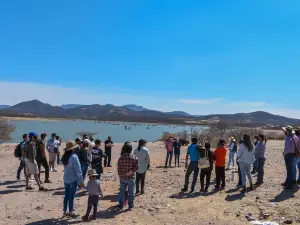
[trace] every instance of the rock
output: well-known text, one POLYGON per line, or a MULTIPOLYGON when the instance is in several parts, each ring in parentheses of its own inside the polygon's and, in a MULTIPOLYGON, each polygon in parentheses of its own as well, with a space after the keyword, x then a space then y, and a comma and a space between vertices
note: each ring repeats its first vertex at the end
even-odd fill
POLYGON ((293 224, 293 220, 286 220, 285 219, 284 224, 293 224))
POLYGON ((256 197, 256 200, 259 200, 260 198, 261 197, 256 197))
POLYGON ((41 210, 43 208, 41 206, 37 206, 35 209, 37 210, 41 210))
POLYGON ((153 212, 155 210, 153 208, 149 208, 148 210, 149 212, 153 212))

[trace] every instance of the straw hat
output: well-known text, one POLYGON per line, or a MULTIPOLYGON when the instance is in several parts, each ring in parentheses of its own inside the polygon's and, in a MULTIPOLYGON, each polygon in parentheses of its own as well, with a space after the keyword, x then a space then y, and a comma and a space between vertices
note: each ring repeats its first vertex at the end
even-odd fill
POLYGON ((293 127, 289 125, 285 126, 287 127, 283 127, 281 128, 285 131, 288 131, 294 133, 295 132, 293 127))
POLYGON ((88 170, 88 176, 98 176, 98 175, 95 169, 92 169, 88 170))
POLYGON ((68 141, 66 144, 66 149, 65 147, 64 151, 69 151, 79 147, 79 145, 78 145, 73 141, 68 141))
POLYGON ((229 138, 229 141, 235 141, 235 138, 233 136, 229 138))

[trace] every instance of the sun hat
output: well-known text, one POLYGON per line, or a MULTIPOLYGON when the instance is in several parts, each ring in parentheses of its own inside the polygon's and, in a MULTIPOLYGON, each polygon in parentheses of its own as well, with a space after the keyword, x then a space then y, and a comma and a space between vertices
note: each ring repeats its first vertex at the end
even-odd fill
POLYGON ((294 129, 296 131, 300 131, 300 127, 299 126, 295 126, 294 129))
POLYGON ((91 141, 87 139, 85 139, 84 138, 83 143, 88 144, 90 145, 91 143, 91 141))
POLYGON ((88 176, 98 176, 98 175, 95 169, 92 169, 88 170, 88 176))
POLYGON ((229 141, 235 141, 235 138, 233 136, 229 138, 229 141))
POLYGON ((78 145, 73 141, 68 141, 66 144, 66 149, 65 147, 64 151, 69 151, 79 147, 79 145, 78 145))
POLYGON ((287 125, 287 126, 281 128, 285 131, 288 131, 294 133, 295 132, 293 127, 291 125, 287 125))

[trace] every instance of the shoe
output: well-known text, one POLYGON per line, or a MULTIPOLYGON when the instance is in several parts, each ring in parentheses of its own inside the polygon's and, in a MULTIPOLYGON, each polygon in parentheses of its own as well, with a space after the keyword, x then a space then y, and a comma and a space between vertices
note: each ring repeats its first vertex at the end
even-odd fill
POLYGON ((92 218, 92 220, 96 220, 97 219, 97 215, 93 215, 92 218))
POLYGON ((190 194, 191 193, 195 192, 194 191, 194 188, 191 188, 190 194))
POLYGON ((215 191, 220 191, 220 187, 215 186, 215 190, 214 188, 215 191))
POLYGON ((182 192, 186 192, 188 189, 184 187, 184 188, 181 189, 182 192))
POLYGON ((110 165, 106 166, 109 167, 113 167, 110 165))
POLYGON ((50 172, 53 172, 53 169, 51 167, 50 172))
POLYGON ((68 216, 71 218, 78 218, 80 216, 72 212, 70 212, 68 216))
POLYGON ((222 185, 221 190, 225 190, 225 186, 223 186, 222 185))
POLYGON ((86 215, 82 217, 82 221, 88 221, 88 215, 87 217, 86 215))
POLYGON ((200 192, 204 192, 204 188, 203 190, 201 187, 200 192))
POLYGON ((136 195, 140 194, 140 191, 137 190, 136 193, 136 195))
POLYGON ((68 212, 64 211, 62 217, 63 218, 68 216, 68 212))
POLYGON ((47 180, 43 183, 53 183, 49 180, 47 180))
POLYGON ((43 183, 40 179, 39 183, 40 181, 40 184, 44 184, 43 183))
POLYGON ((144 195, 146 193, 143 191, 141 191, 141 195, 144 195))
POLYGON ((54 168, 52 172, 56 172, 58 171, 54 168))
POLYGON ((117 209, 122 210, 124 206, 119 204, 117 207, 117 209))
POLYGON ((256 174, 256 171, 251 171, 252 176, 253 175, 256 174))
POLYGON ((48 191, 46 188, 42 187, 41 188, 40 186, 39 191, 44 191, 44 192, 48 191))
POLYGON ((203 192, 206 193, 208 192, 208 188, 209 187, 205 188, 203 192))
POLYGON ((239 192, 243 193, 246 193, 247 191, 246 186, 243 186, 241 191, 239 192))
POLYGON ((134 208, 134 205, 130 206, 129 205, 128 209, 131 210, 134 208))
POLYGON ((285 182, 280 184, 282 185, 280 186, 286 186, 288 184, 285 182))
POLYGON ((128 205, 128 200, 125 200, 124 205, 128 205))
POLYGON ((30 186, 25 188, 27 189, 25 190, 34 190, 34 188, 30 186))
POLYGON ((249 190, 252 191, 254 190, 253 185, 254 184, 250 184, 249 190))

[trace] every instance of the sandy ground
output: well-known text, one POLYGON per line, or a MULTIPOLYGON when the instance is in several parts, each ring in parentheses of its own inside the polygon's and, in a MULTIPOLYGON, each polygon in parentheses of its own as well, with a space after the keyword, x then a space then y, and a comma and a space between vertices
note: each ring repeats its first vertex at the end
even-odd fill
MULTIPOLYGON (((211 191, 206 194, 199 194, 199 183, 197 183, 195 194, 184 193, 179 192, 183 185, 185 170, 183 166, 185 149, 182 150, 181 161, 182 167, 163 169, 165 151, 162 143, 150 143, 146 146, 150 149, 151 157, 151 168, 146 177, 146 194, 135 198, 135 209, 131 211, 116 211, 115 209, 119 185, 116 170, 116 161, 119 155, 121 144, 116 144, 113 150, 113 168, 105 168, 105 173, 102 177, 102 186, 105 197, 100 200, 98 220, 89 222, 93 224, 170 224, 234 224, 249 224, 245 217, 251 212, 256 219, 264 214, 268 214, 271 221, 282 223, 287 220, 291 220, 296 224, 300 224, 300 192, 296 190, 292 191, 283 191, 280 183, 285 179, 285 172, 282 151, 283 141, 269 141, 268 146, 268 159, 266 163, 265 182, 262 186, 253 191, 243 195, 234 188, 237 182, 237 173, 235 173, 235 180, 231 182, 231 171, 226 172, 227 182, 226 190, 216 193, 211 191)), ((82 224, 80 219, 67 220, 61 219, 64 189, 63 188, 63 167, 59 164, 57 173, 51 173, 50 177, 53 183, 45 185, 50 192, 42 193, 37 191, 37 185, 35 191, 25 191, 24 181, 16 181, 16 172, 19 162, 13 155, 14 145, 3 145, 0 150, 0 224, 24 224, 28 225, 63 224, 82 224)), ((84 192, 78 192, 75 201, 76 214, 84 215, 88 198, 84 192)), ((210 189, 214 189, 212 183, 210 189)))

